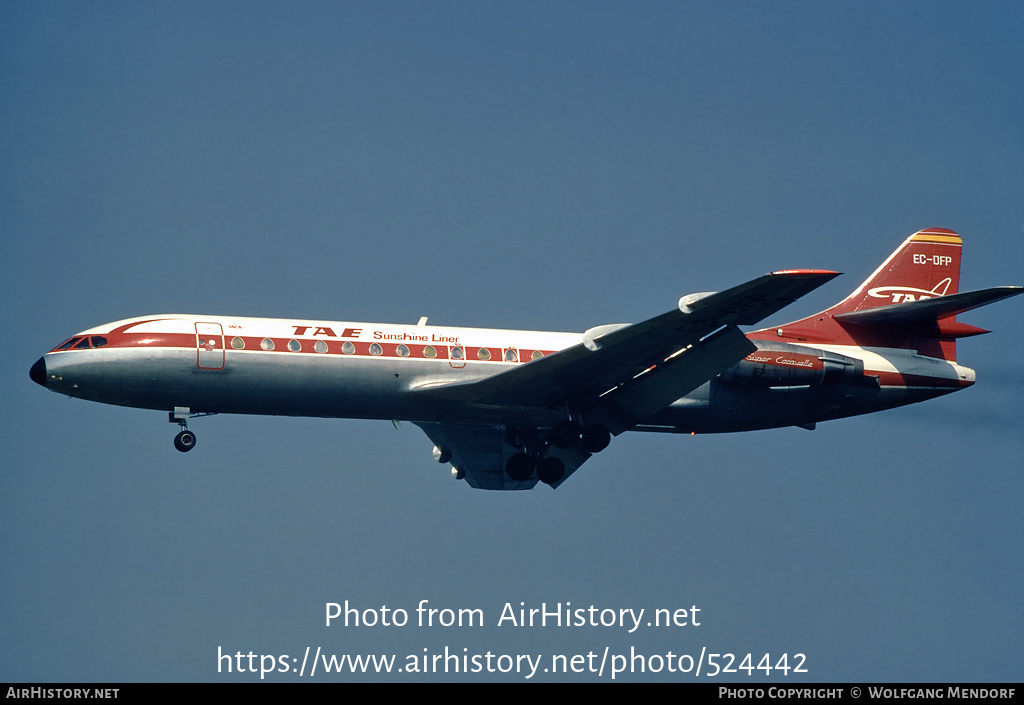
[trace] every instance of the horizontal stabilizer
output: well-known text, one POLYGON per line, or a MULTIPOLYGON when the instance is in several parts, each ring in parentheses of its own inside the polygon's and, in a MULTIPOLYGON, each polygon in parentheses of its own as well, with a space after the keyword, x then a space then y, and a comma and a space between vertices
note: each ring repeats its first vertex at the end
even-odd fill
POLYGON ((872 308, 851 312, 835 314, 834 318, 844 324, 853 323, 858 325, 916 327, 935 324, 941 319, 947 318, 1024 292, 1024 287, 1004 286, 980 290, 872 308))

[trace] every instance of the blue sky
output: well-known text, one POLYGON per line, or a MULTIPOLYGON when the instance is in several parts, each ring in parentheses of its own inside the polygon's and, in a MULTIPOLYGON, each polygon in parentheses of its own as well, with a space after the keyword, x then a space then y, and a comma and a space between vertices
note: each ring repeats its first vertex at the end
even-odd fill
MULTIPOLYGON (((22 3, 0 0, 0 316, 13 337, 0 353, 5 406, 0 502, 0 681, 255 681, 259 675, 217 672, 217 652, 301 655, 307 646, 331 653, 480 653, 509 654, 664 653, 806 654, 807 675, 731 675, 736 681, 1020 681, 1024 448, 1021 301, 1002 302, 963 317, 995 333, 961 342, 960 361, 978 371, 974 388, 923 405, 801 429, 689 438, 626 433, 555 492, 474 493, 430 460, 431 443, 413 426, 364 421, 217 416, 193 422, 199 446, 186 456, 172 450, 173 426, 159 413, 65 400, 31 383, 27 369, 39 355, 76 331, 134 315, 181 312, 400 322, 574 331, 661 314, 684 293, 723 289, 777 268, 815 267, 847 273, 767 322, 781 323, 819 310, 845 296, 910 233, 925 227, 951 227, 965 238, 961 290, 1024 283, 1021 5, 1017 3, 339 3, 22 3), (701 626, 656 629, 497 627, 504 604, 622 609, 701 608, 701 626), (485 627, 444 629, 323 626, 326 601, 412 610, 424 598, 434 607, 482 609, 485 627)), ((404 674, 387 680, 523 680, 522 674, 404 674)), ((622 675, 636 680, 695 679, 664 672, 622 675)), ((536 680, 609 678, 545 674, 536 680)))

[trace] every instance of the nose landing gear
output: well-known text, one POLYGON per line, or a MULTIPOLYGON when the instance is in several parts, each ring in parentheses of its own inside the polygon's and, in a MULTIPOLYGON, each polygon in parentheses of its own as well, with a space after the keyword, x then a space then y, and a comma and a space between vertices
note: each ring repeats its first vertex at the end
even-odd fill
POLYGON ((184 453, 190 451, 195 445, 197 441, 196 435, 187 429, 187 422, 190 417, 194 417, 212 415, 216 412, 202 413, 192 414, 189 407, 174 407, 173 411, 169 412, 169 422, 176 423, 180 426, 181 430, 174 438, 174 447, 179 451, 184 453))

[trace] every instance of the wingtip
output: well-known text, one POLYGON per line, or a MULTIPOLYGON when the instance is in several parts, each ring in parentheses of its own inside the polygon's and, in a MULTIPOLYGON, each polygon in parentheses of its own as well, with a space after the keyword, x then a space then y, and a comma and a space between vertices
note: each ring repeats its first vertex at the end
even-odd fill
POLYGON ((805 277, 812 278, 832 278, 840 275, 842 273, 830 270, 811 269, 789 269, 768 273, 773 276, 783 276, 795 278, 805 277))

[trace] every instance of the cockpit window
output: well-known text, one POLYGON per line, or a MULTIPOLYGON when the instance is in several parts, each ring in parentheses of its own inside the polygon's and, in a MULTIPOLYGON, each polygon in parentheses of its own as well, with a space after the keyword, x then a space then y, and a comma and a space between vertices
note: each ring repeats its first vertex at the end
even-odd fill
POLYGON ((75 342, 80 339, 76 336, 69 339, 56 348, 54 350, 65 350, 70 348, 75 342))
POLYGON ((83 337, 76 345, 75 343, 74 349, 89 349, 89 342, 87 337, 83 337))
POLYGON ((107 338, 100 336, 91 336, 91 344, 93 348, 98 348, 107 345, 107 338))

